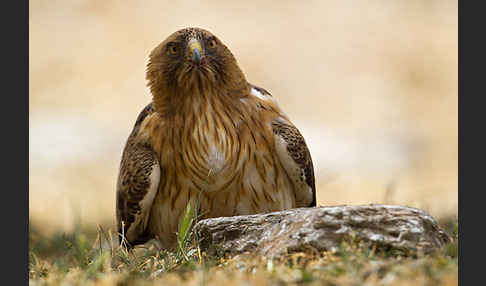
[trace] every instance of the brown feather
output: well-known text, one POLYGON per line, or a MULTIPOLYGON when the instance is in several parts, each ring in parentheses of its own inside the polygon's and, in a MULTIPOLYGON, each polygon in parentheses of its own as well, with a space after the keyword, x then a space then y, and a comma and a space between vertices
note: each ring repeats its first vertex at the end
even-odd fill
POLYGON ((134 225, 137 221, 137 216, 143 215, 141 202, 146 196, 152 183, 150 178, 153 168, 159 168, 155 153, 147 143, 137 142, 137 135, 144 119, 148 116, 153 113, 152 104, 148 104, 140 114, 130 135, 125 146, 121 161, 117 186, 116 201, 116 211, 118 232, 125 235, 125 239, 127 239, 130 246, 145 242, 152 237, 150 232, 143 223, 138 223, 141 225, 134 225))

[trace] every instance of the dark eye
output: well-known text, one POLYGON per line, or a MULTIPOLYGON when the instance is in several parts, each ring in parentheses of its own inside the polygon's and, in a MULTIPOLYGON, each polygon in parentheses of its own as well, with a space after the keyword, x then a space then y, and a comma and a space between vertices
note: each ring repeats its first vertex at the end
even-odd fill
POLYGON ((178 52, 178 47, 176 45, 173 45, 169 46, 169 53, 173 55, 177 54, 178 52))
POLYGON ((208 43, 208 46, 211 48, 215 48, 217 44, 215 39, 210 39, 208 43))

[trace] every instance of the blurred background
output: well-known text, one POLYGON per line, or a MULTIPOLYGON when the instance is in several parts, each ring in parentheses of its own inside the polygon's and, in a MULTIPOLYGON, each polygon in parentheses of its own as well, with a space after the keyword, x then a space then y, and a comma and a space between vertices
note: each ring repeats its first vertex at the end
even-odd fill
POLYGON ((325 205, 383 203, 405 205, 424 209, 437 218, 457 216, 458 188, 458 16, 457 1, 421 1, 417 0, 385 1, 279 1, 238 1, 108 1, 83 0, 60 1, 30 0, 29 17, 29 71, 30 113, 29 130, 30 222, 39 226, 42 231, 71 231, 76 221, 86 225, 113 227, 115 212, 115 187, 122 150, 139 112, 151 99, 145 80, 145 68, 150 51, 174 31, 189 26, 203 27, 217 35, 232 51, 249 81, 270 91, 306 139, 315 166, 318 204, 325 205))

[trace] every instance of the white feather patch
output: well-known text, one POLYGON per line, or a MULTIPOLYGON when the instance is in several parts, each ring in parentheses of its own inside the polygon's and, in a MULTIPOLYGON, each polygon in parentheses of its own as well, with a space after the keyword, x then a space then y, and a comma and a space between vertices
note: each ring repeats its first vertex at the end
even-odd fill
MULTIPOLYGON (((273 102, 273 103, 278 105, 274 97, 271 96, 267 94, 264 94, 258 91, 257 89, 253 88, 251 90, 251 94, 256 97, 262 100, 269 101, 273 102)), ((283 112, 282 113, 283 115, 283 112)))
MULTIPOLYGON (((141 223, 143 229, 146 229, 149 220, 149 216, 152 204, 157 192, 159 186, 160 178, 160 167, 158 163, 157 163, 152 166, 152 171, 149 177, 150 179, 150 185, 148 190, 146 194, 139 204, 141 209, 141 214, 137 215, 134 225, 135 226, 141 223)), ((129 228, 132 230, 135 228, 131 227, 129 228)))
POLYGON ((254 88, 251 89, 251 94, 263 100, 267 100, 268 98, 264 95, 254 88))
POLYGON ((287 148, 288 143, 281 137, 275 134, 275 143, 277 153, 282 164, 288 175, 290 180, 295 187, 294 191, 296 196, 297 207, 302 207, 306 206, 312 202, 313 197, 313 193, 311 188, 307 184, 304 178, 300 177, 303 171, 301 167, 297 164, 288 151, 287 148))
POLYGON ((225 162, 225 158, 224 153, 221 152, 215 145, 211 145, 208 160, 208 166, 210 169, 211 174, 217 174, 223 167, 225 162))

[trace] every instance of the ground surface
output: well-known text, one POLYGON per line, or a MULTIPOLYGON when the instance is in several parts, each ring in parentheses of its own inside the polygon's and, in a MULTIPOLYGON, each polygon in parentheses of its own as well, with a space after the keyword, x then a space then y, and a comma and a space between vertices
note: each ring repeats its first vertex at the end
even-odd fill
POLYGON ((397 253, 391 250, 384 250, 351 239, 343 242, 339 251, 332 253, 328 252, 314 253, 296 253, 277 259, 268 259, 264 257, 256 257, 249 254, 216 259, 206 257, 204 253, 199 253, 194 243, 176 252, 158 251, 153 243, 129 253, 112 245, 113 231, 100 228, 97 231, 79 228, 75 232, 67 234, 57 234, 47 237, 43 236, 34 227, 30 229, 30 285, 161 285, 223 285, 306 285, 458 285, 458 254, 457 219, 448 219, 440 223, 455 240, 435 253, 425 256, 419 253, 397 253))

